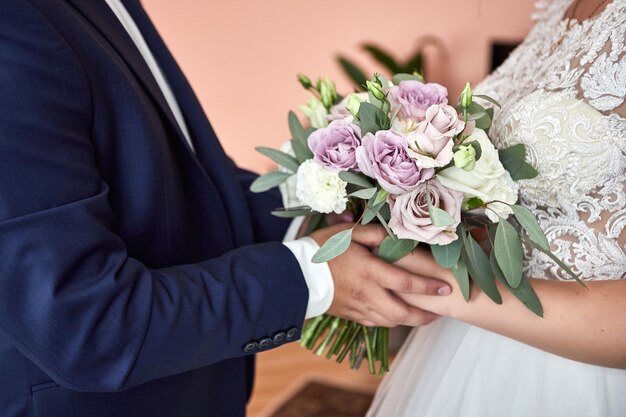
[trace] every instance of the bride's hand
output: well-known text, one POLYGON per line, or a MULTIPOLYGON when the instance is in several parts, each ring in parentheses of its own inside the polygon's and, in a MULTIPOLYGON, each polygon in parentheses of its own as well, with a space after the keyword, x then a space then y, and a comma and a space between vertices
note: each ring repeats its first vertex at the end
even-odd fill
POLYGON ((419 247, 410 254, 395 263, 395 265, 399 266, 412 273, 419 275, 437 279, 448 283, 452 289, 452 293, 445 297, 438 296, 415 294, 406 294, 396 293, 397 296, 409 304, 423 310, 428 311, 443 316, 453 316, 456 308, 466 304, 455 278, 451 271, 440 266, 433 257, 429 249, 419 247))

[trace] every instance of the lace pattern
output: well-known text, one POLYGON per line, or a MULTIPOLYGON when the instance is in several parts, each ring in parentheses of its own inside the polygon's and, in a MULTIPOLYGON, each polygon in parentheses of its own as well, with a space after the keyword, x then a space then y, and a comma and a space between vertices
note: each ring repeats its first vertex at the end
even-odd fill
MULTIPOLYGON (((613 0, 599 16, 580 23, 567 24, 562 18, 573 0, 552 0, 539 3, 535 26, 523 44, 514 51, 505 63, 477 87, 478 92, 495 97, 503 106, 496 113, 491 133, 497 147, 503 148, 522 142, 528 147, 530 160, 540 173, 537 179, 520 181, 520 202, 533 211, 547 235, 554 253, 585 280, 626 279, 626 124, 624 100, 626 93, 626 0, 613 0)), ((527 248, 525 256, 525 270, 530 277, 569 280, 547 256, 527 248)))

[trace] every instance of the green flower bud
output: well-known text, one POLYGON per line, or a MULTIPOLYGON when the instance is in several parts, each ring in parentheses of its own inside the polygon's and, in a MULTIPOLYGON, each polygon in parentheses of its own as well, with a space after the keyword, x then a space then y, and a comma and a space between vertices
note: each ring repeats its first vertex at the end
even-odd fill
POLYGON ((346 105, 346 109, 356 118, 358 118, 358 113, 360 108, 361 102, 357 95, 353 93, 349 96, 348 97, 346 105))
POLYGON ((470 107, 473 98, 472 94, 472 90, 469 82, 467 82, 465 87, 461 94, 461 106, 466 109, 470 107))
POLYGON ((305 75, 301 73, 299 74, 298 75, 298 79, 301 84, 305 89, 309 89, 312 85, 310 78, 305 75))
POLYGON ((366 84, 367 89, 375 98, 379 100, 383 100, 385 98, 385 94, 382 87, 379 83, 372 81, 367 81, 366 84))
POLYGON ((469 171, 473 170, 476 164, 476 150, 470 145, 461 145, 458 150, 454 154, 454 164, 457 168, 469 171))
POLYGON ((325 78, 318 81, 318 88, 321 98, 322 103, 326 108, 330 108, 334 104, 337 97, 337 93, 335 85, 329 78, 325 78))

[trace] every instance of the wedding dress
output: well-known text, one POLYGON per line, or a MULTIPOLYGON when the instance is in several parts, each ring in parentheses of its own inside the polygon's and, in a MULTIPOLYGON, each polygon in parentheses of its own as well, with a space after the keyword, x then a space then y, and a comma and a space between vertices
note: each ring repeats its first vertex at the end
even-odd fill
MULTIPOLYGON (((563 21, 563 16, 573 0, 552 0, 539 3, 534 27, 522 45, 515 50, 504 64, 477 87, 478 92, 492 96, 502 104, 502 109, 498 110, 490 133, 498 149, 522 142, 528 147, 530 161, 541 174, 536 179, 520 181, 520 202, 533 211, 547 235, 554 253, 585 280, 626 279, 626 107, 623 102, 626 95, 626 0, 613 0, 600 15, 580 23, 563 21)), ((559 357, 499 335, 452 319, 440 319, 431 325, 413 330, 379 389, 367 417, 626 417, 626 371, 590 365, 559 357)), ((536 251, 526 251, 524 267, 529 277, 569 280, 550 259, 536 251)))

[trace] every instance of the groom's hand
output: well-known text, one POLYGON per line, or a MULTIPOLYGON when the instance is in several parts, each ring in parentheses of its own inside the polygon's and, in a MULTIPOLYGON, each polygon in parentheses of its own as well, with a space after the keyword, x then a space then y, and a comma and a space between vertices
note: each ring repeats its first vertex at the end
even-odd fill
MULTIPOLYGON (((352 320, 368 326, 376 326, 394 327, 398 325, 416 326, 429 323, 435 319, 436 315, 411 306, 393 293, 434 295, 450 293, 450 287, 447 283, 421 275, 413 274, 398 266, 389 264, 372 254, 371 249, 378 247, 386 236, 386 232, 381 226, 373 225, 359 226, 354 229, 352 243, 346 252, 328 262, 335 286, 334 299, 328 313, 337 316, 352 320)), ((316 231, 310 236, 321 246, 334 234, 353 226, 353 224, 341 224, 316 231)))

